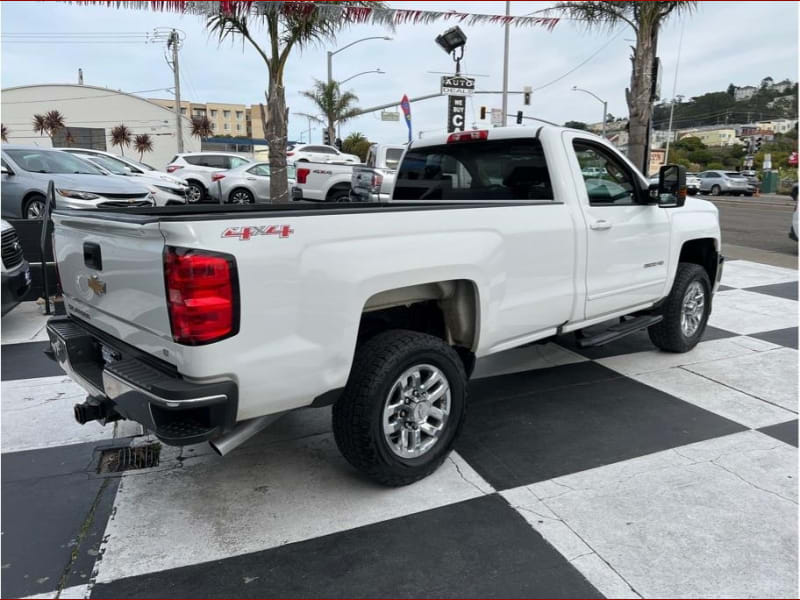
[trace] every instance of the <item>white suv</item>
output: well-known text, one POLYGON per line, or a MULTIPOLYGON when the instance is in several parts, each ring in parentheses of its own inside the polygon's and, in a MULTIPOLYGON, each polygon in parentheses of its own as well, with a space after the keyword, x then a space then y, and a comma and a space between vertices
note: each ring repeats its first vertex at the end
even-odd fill
POLYGON ((304 162, 335 163, 339 162, 355 164, 360 164, 361 160, 358 156, 340 152, 336 147, 325 145, 301 144, 296 144, 287 146, 287 160, 291 163, 304 162))
POLYGON ((178 153, 167 167, 167 172, 183 180, 188 186, 188 193, 187 198, 190 203, 203 202, 208 196, 208 191, 212 184, 212 177, 214 173, 235 168, 247 163, 254 162, 250 159, 233 153, 214 152, 178 153))

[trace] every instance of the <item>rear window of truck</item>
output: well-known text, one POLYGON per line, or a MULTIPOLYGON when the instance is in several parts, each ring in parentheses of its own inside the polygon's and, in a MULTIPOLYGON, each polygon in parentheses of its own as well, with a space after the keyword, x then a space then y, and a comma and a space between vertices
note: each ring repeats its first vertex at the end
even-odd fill
POLYGON ((459 142, 408 150, 398 172, 393 195, 393 200, 442 201, 466 201, 553 200, 553 194, 545 158, 540 142, 535 139, 506 139, 459 142))

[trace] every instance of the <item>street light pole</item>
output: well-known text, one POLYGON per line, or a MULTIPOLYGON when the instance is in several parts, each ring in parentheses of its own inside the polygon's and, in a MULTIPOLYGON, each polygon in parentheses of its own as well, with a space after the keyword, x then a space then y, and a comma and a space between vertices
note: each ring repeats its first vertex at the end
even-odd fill
POLYGON ((333 80, 332 71, 332 60, 334 55, 337 54, 354 45, 365 41, 379 39, 389 41, 393 39, 393 38, 386 36, 372 36, 363 38, 350 43, 334 51, 327 51, 327 82, 329 86, 333 80))
POLYGON ((590 95, 603 104, 603 118, 601 126, 601 131, 604 138, 606 137, 606 130, 607 108, 607 101, 602 99, 591 91, 573 86, 572 89, 574 91, 578 91, 586 93, 590 95))
POLYGON ((384 74, 386 73, 379 68, 378 69, 360 72, 339 82, 340 85, 345 83, 351 80, 363 75, 373 73, 380 74, 384 74))
MULTIPOLYGON (((504 55, 503 78, 502 113, 503 115, 503 125, 507 127, 508 99, 508 87, 509 65, 510 24, 506 21, 504 36, 504 55)), ((506 0, 505 5, 505 16, 510 17, 510 0, 506 0)))

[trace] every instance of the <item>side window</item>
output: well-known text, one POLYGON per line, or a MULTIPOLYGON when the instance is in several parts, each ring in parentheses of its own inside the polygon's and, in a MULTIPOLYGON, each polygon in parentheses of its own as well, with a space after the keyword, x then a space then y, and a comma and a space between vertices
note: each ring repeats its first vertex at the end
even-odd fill
POLYGON ((516 139, 497 141, 471 141, 424 147, 407 151, 399 169, 393 196, 394 200, 441 201, 500 201, 553 200, 553 195, 544 154, 538 139, 516 139))
POLYGON ((230 167, 228 168, 236 168, 240 166, 248 163, 249 161, 239 157, 228 157, 229 159, 230 167))
POLYGON ((338 153, 335 149, 328 147, 323 146, 319 147, 318 152, 326 154, 334 155, 338 155, 338 153))
POLYGON ((597 146, 575 141, 573 145, 580 167, 591 206, 615 206, 636 204, 636 197, 637 189, 634 177, 625 164, 611 153, 597 146))
POLYGON ((270 167, 267 165, 261 164, 254 166, 247 170, 248 173, 259 176, 270 176, 270 167))

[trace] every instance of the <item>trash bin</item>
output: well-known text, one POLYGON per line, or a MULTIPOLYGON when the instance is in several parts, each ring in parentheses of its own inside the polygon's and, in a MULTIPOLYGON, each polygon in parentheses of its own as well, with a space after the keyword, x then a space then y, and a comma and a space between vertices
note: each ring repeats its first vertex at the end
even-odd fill
POLYGON ((778 171, 764 171, 762 177, 760 189, 760 193, 764 194, 767 193, 772 194, 776 193, 778 186, 778 171))

